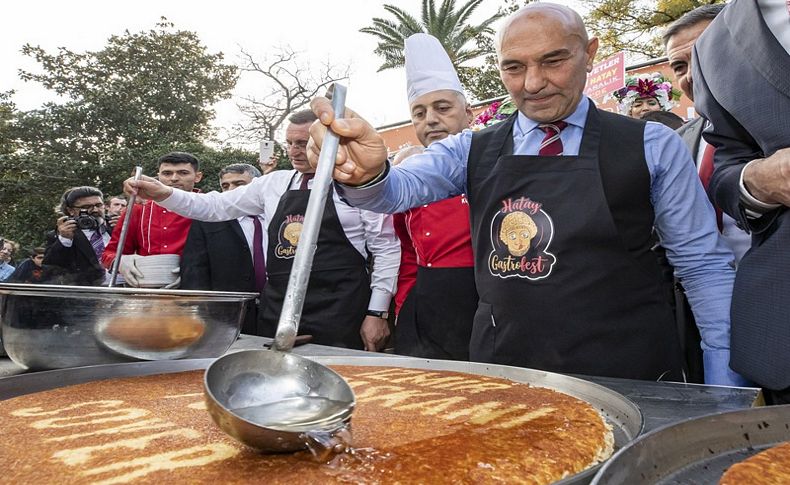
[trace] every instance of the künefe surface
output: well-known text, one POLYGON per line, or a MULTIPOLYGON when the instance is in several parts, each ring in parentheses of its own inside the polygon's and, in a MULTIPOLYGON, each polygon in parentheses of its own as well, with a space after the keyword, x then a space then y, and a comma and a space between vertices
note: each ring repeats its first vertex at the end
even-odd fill
POLYGON ((358 402, 353 417, 353 452, 337 456, 328 464, 316 463, 308 452, 283 455, 261 455, 230 439, 211 421, 203 402, 202 371, 98 381, 15 398, 0 403, 4 438, 0 453, 3 483, 192 483, 203 482, 226 483, 256 482, 296 484, 301 483, 548 483, 579 472, 612 454, 613 433, 600 414, 587 403, 558 392, 496 378, 451 372, 385 367, 334 366, 353 386, 358 402))
POLYGON ((744 484, 755 485, 785 485, 790 483, 790 442, 785 442, 754 455, 730 467, 723 475, 720 481, 720 485, 740 485, 744 484))

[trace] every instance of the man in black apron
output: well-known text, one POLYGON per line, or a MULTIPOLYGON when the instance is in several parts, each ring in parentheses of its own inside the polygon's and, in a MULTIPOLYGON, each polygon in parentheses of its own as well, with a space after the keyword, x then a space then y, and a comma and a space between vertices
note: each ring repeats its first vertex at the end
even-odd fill
MULTIPOLYGON (((411 209, 404 213, 394 215, 396 226, 403 247, 396 302, 402 301, 395 331, 395 352, 399 354, 438 359, 468 360, 472 324, 478 300, 474 278, 474 264, 469 221, 469 208, 466 196, 462 195, 411 209)), ((472 118, 472 112, 463 94, 463 89, 446 51, 435 37, 421 33, 409 37, 405 43, 407 89, 411 118, 418 138, 424 147, 468 128, 472 118)))
MULTIPOLYGON (((395 211, 466 191, 469 196, 476 277, 480 301, 474 323, 469 355, 474 360, 532 367, 553 371, 643 379, 682 379, 678 335, 656 257, 650 251, 654 223, 670 260, 687 289, 704 340, 706 383, 741 384, 744 380, 729 369, 729 306, 733 277, 731 255, 719 240, 708 201, 697 179, 682 139, 662 125, 633 120, 599 110, 582 93, 597 50, 597 39, 589 39, 578 13, 563 6, 537 3, 520 9, 507 20, 499 36, 498 54, 501 77, 519 111, 506 122, 473 134, 465 132, 438 142, 391 170, 373 128, 355 115, 331 125, 345 140, 334 175, 350 202, 375 211, 395 211)), ((309 159, 315 165, 325 126, 313 125, 309 159)), ((312 105, 323 121, 332 121, 331 105, 321 98, 312 105)))
MULTIPOLYGON (((391 217, 355 208, 342 201, 332 190, 327 198, 299 327, 299 335, 312 335, 311 343, 374 351, 381 350, 389 333, 386 313, 395 287, 400 253, 399 243, 392 227, 391 217), (373 259, 372 272, 368 273, 367 254, 373 259)), ((217 222, 253 215, 263 215, 267 225, 268 249, 265 260, 267 280, 264 289, 257 335, 273 337, 282 308, 288 280, 299 239, 312 183, 313 170, 308 163, 304 152, 309 136, 309 126, 316 119, 312 112, 307 110, 293 114, 286 132, 289 157, 296 170, 276 171, 255 179, 249 184, 224 193, 193 194, 169 189, 147 177, 140 184, 140 194, 149 199, 160 201, 163 207, 196 220, 217 222)))

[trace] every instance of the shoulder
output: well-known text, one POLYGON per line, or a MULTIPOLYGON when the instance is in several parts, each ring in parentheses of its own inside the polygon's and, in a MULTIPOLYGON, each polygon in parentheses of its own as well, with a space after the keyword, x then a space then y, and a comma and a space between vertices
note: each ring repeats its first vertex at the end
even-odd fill
POLYGON ((649 122, 601 109, 596 109, 603 123, 616 126, 620 128, 636 130, 640 131, 645 129, 645 127, 649 122))
POLYGON ((646 144, 648 143, 661 141, 667 143, 672 143, 677 142, 683 144, 682 140, 677 132, 674 130, 661 123, 650 121, 645 123, 644 128, 644 139, 646 144))
POLYGON ((289 170, 278 170, 271 172, 256 179, 255 183, 266 183, 281 184, 288 183, 289 180, 297 175, 297 171, 294 169, 289 170))
POLYGON ((675 131, 681 136, 698 129, 701 130, 704 120, 703 118, 699 116, 688 122, 675 131))

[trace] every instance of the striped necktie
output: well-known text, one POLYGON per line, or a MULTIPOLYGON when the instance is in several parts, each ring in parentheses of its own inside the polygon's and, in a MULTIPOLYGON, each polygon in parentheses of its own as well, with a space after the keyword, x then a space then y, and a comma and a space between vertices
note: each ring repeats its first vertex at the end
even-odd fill
POLYGON ((92 247, 94 252, 99 260, 100 260, 105 247, 104 241, 100 230, 95 230, 91 236, 90 241, 92 247))
POLYGON ((541 156, 557 156, 563 154, 563 145, 560 137, 560 133, 567 125, 567 123, 563 121, 556 121, 558 122, 537 125, 541 130, 545 132, 545 136, 541 143, 538 155, 541 156))

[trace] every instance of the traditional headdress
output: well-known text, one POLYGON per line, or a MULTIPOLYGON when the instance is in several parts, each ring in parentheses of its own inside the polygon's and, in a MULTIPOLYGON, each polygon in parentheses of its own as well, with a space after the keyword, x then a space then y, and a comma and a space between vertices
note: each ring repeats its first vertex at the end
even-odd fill
POLYGON ((407 82, 407 89, 408 101, 410 105, 422 95, 439 90, 451 90, 464 94, 463 88, 453 65, 445 49, 436 38, 428 34, 418 33, 407 38, 405 42, 405 63, 407 82))
POLYGON ((627 115, 630 111, 631 107, 636 99, 655 97, 663 111, 670 111, 674 106, 676 101, 680 99, 681 94, 679 90, 673 88, 671 83, 659 72, 655 72, 626 78, 626 86, 615 91, 610 95, 618 101, 618 109, 621 114, 627 115))

